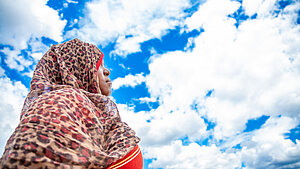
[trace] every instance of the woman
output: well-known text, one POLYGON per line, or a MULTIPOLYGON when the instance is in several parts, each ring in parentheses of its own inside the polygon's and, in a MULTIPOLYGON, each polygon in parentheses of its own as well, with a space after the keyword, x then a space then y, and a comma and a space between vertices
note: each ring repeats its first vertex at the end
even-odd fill
POLYGON ((126 123, 122 122, 115 103, 107 97, 111 92, 111 82, 108 77, 110 73, 103 65, 103 53, 94 45, 80 41, 78 38, 58 45, 53 45, 49 51, 43 56, 37 65, 30 86, 30 91, 26 99, 22 110, 19 124, 7 142, 4 153, 0 160, 0 168, 108 168, 142 168, 142 156, 139 148, 137 145, 140 139, 134 135, 135 133, 126 123))

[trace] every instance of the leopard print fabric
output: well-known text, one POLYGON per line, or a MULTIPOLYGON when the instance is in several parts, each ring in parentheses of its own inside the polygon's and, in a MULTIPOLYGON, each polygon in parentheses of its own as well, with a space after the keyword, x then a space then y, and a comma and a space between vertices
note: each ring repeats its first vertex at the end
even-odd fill
POLYGON ((21 118, 19 124, 7 142, 4 153, 0 160, 0 168, 68 168, 105 168, 127 154, 136 146, 140 139, 136 136, 134 131, 124 122, 122 122, 116 105, 112 100, 101 94, 96 73, 96 62, 104 56, 99 49, 94 45, 82 42, 78 38, 58 45, 53 45, 49 51, 44 55, 37 65, 31 82, 30 91, 25 101, 21 114, 21 118))

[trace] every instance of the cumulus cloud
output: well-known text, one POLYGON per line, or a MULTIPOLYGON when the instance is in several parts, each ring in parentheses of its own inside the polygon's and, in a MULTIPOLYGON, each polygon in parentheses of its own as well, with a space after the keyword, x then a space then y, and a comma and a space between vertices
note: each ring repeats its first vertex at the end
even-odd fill
POLYGON ((159 108, 146 112, 140 112, 136 113, 125 105, 121 106, 122 115, 134 128, 142 139, 141 143, 145 157, 153 160, 149 167, 161 168, 238 168, 244 165, 249 168, 299 168, 299 162, 297 158, 300 154, 299 139, 294 143, 290 140, 285 138, 284 134, 299 125, 300 95, 298 88, 300 84, 299 72, 300 40, 299 26, 295 24, 300 3, 295 3, 285 8, 277 17, 271 13, 278 7, 274 1, 256 1, 259 5, 248 2, 240 3, 227 0, 211 0, 200 6, 198 11, 185 20, 186 26, 186 31, 204 29, 204 32, 190 41, 194 44, 195 48, 191 50, 170 52, 152 57, 149 66, 150 74, 145 77, 145 81, 150 93, 150 98, 157 98, 160 104, 159 108), (261 128, 252 132, 244 133, 248 120, 257 118, 263 115, 271 116, 261 128), (236 28, 236 21, 229 16, 242 6, 248 15, 258 14, 256 19, 247 19, 236 28), (212 122, 215 126, 210 128, 205 120, 212 122), (207 139, 209 140, 204 145, 198 144, 207 139), (187 139, 187 143, 183 143, 182 138, 187 139), (234 148, 237 144, 241 148, 234 148))
POLYGON ((210 134, 206 131, 207 125, 198 113, 192 110, 182 110, 184 109, 173 110, 172 108, 162 105, 157 108, 150 111, 146 111, 134 112, 134 107, 130 107, 125 104, 118 104, 118 108, 123 121, 127 122, 137 133, 138 136, 142 138, 141 143, 142 147, 168 145, 172 140, 176 140, 181 138, 188 137, 188 141, 198 141, 203 140, 210 134))
POLYGON ((136 132, 139 137, 141 137, 143 134, 145 129, 145 125, 146 121, 150 119, 151 118, 149 113, 142 111, 138 113, 134 112, 134 107, 129 107, 128 105, 124 104, 117 104, 118 109, 122 120, 123 121, 129 124, 129 126, 133 128, 136 132))
POLYGON ((130 87, 128 86, 132 87, 136 87, 135 86, 140 84, 144 82, 145 82, 145 78, 143 74, 143 73, 139 74, 133 75, 130 74, 122 78, 121 77, 114 80, 113 79, 112 85, 112 89, 116 90, 120 88, 121 87, 130 87))
POLYGON ((300 163, 298 157, 300 153, 300 143, 298 139, 296 145, 290 140, 284 138, 284 133, 287 133, 291 128, 295 128, 299 123, 299 121, 289 117, 284 117, 280 118, 276 117, 269 119, 263 127, 259 130, 254 132, 253 136, 250 140, 243 143, 243 148, 241 152, 242 159, 249 167, 258 168, 300 168, 300 163))
POLYGON ((245 14, 251 16, 257 13, 258 17, 263 17, 267 15, 272 15, 271 11, 272 12, 273 12, 272 10, 274 9, 275 1, 271 0, 243 0, 242 5, 243 6, 245 10, 245 14))
POLYGON ((53 40, 58 42, 62 41, 62 32, 66 24, 66 20, 61 20, 58 14, 58 12, 46 5, 47 0, 20 0, 12 1, 0 0, 0 26, 0 34, 1 38, 0 40, 0 44, 4 45, 8 45, 12 47, 10 50, 6 50, 2 51, 6 55, 7 59, 5 61, 8 66, 12 69, 23 70, 26 65, 27 62, 20 61, 18 54, 20 54, 20 50, 27 49, 30 43, 36 43, 38 38, 39 45, 34 46, 43 46, 41 41, 41 37, 47 37, 53 40))
POLYGON ((210 146, 201 146, 196 143, 192 143, 186 146, 183 145, 181 141, 177 140, 165 146, 150 148, 144 156, 150 158, 154 156, 158 159, 152 161, 149 167, 154 168, 184 168, 188 169, 203 168, 237 168, 241 167, 241 162, 239 158, 239 153, 227 152, 221 152, 218 147, 214 145, 210 146))
POLYGON ((143 97, 138 99, 141 103, 156 102, 157 100, 157 99, 152 97, 152 98, 147 97, 143 97))
POLYGON ((4 69, 0 67, 0 75, 1 77, 5 75, 5 70, 4 69))
POLYGON ((295 2, 287 7, 278 15, 273 14, 278 7, 275 1, 246 1, 241 4, 235 1, 223 0, 210 0, 201 5, 196 13, 185 20, 186 26, 186 31, 205 29, 200 35, 192 40, 195 47, 191 50, 170 52, 160 55, 156 55, 151 58, 149 66, 150 74, 146 76, 146 84, 152 97, 158 98, 160 105, 157 109, 149 111, 148 120, 144 119, 144 125, 138 129, 143 137, 143 145, 146 152, 146 157, 155 159, 150 165, 155 168, 210 168, 218 166, 222 168, 231 168, 240 167, 244 164, 250 168, 257 168, 299 167, 299 159, 295 159, 300 155, 299 140, 296 144, 283 136, 300 123, 299 115, 300 111, 300 94, 299 90, 300 80, 299 76, 300 36, 299 26, 295 22, 299 8, 299 2, 295 2), (245 134, 243 132, 249 119, 255 119, 264 115, 272 116, 261 129, 245 134), (245 9, 245 13, 251 16, 257 13, 257 18, 245 20, 237 27, 236 20, 228 16, 241 8, 245 9), (193 142, 205 139, 209 139, 208 144, 202 146, 193 142), (186 146, 179 140, 187 136, 190 142, 186 146), (204 119, 214 123, 215 127, 209 129, 204 119), (241 150, 232 148, 237 144, 241 143, 241 150), (190 147, 197 151, 189 151, 189 155, 185 154, 190 147), (213 166, 205 161, 213 160, 213 166), (209 151, 213 152, 211 157, 209 151))
POLYGON ((23 71, 25 67, 27 67, 34 63, 30 60, 25 59, 24 56, 21 55, 20 51, 16 50, 12 50, 7 47, 5 47, 5 48, 0 51, 2 52, 7 56, 4 60, 8 65, 11 69, 15 69, 19 71, 23 71))
POLYGON ((80 28, 72 31, 67 34, 71 37, 77 36, 85 40, 91 41, 98 44, 105 45, 109 42, 116 42, 115 50, 111 53, 126 57, 127 54, 140 51, 140 43, 153 38, 159 38, 167 32, 167 30, 179 25, 183 20, 183 16, 187 15, 182 11, 191 6, 190 2, 187 0, 181 0, 177 1, 169 0, 159 1, 161 0, 154 0, 150 1, 146 0, 118 0, 112 1, 108 0, 100 1, 97 0, 87 3, 86 8, 87 13, 86 18, 79 21, 80 28))
POLYGON ((64 28, 66 21, 61 20, 58 15, 58 12, 51 8, 46 5, 47 0, 27 0, 7 1, 1 0, 1 30, 0 28, 1 38, 0 43, 13 46, 19 49, 23 49, 27 47, 27 42, 32 38, 45 36, 59 42, 62 41, 62 29, 64 28))
POLYGON ((65 1, 67 2, 63 3, 64 8, 67 8, 69 4, 78 4, 78 1, 68 0, 65 1))
MULTIPOLYGON (((220 139, 231 136, 238 132, 243 131, 246 123, 248 119, 258 117, 264 114, 279 114, 283 113, 293 117, 298 116, 299 110, 299 98, 300 94, 297 89, 300 83, 299 74, 295 67, 295 63, 290 61, 286 46, 291 46, 284 40, 285 36, 290 37, 294 37, 293 44, 299 36, 299 31, 293 30, 298 28, 292 25, 288 26, 291 22, 283 17, 274 18, 268 17, 243 22, 237 30, 234 20, 227 16, 239 8, 236 2, 229 1, 216 1, 212 0, 202 5, 194 15, 187 19, 187 25, 197 29, 195 23, 204 28, 204 32, 194 39, 195 47, 192 51, 183 52, 179 51, 164 54, 159 57, 155 57, 149 65, 150 72, 146 82, 150 92, 154 96, 158 97, 164 104, 174 107, 186 107, 196 102, 203 107, 202 113, 208 116, 209 119, 218 123, 215 130, 215 137, 220 139), (213 96, 204 100, 207 91, 214 89, 213 96), (210 13, 216 13, 215 17, 202 17, 210 15, 210 13), (216 6, 228 6, 226 8, 216 8, 216 6), (223 2, 224 5, 219 4, 223 2)), ((295 56, 299 56, 299 53, 294 53, 295 56)))
POLYGON ((23 104, 25 97, 28 93, 29 92, 27 88, 19 81, 14 82, 5 76, 1 76, 0 81, 0 117, 1 115, 0 122, 0 154, 2 154, 7 140, 14 130, 18 123, 19 122, 20 114, 23 104))

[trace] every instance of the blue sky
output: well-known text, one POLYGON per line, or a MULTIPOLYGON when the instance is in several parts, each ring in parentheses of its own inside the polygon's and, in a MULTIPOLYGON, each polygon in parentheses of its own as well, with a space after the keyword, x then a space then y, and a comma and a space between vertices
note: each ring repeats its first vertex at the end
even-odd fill
POLYGON ((110 70, 113 83, 112 99, 116 100, 122 119, 134 129, 142 140, 140 144, 143 151, 145 168, 300 168, 300 90, 300 2, 295 0, 208 0, 204 1, 188 0, 90 0, 86 1, 68 0, 57 1, 51 0, 18 0, 12 1, 0 0, 0 36, 0 54, 1 58, 0 79, 0 153, 2 153, 7 139, 17 125, 24 99, 29 91, 29 85, 35 66, 40 58, 52 45, 76 38, 95 44, 103 51, 105 64, 110 70))

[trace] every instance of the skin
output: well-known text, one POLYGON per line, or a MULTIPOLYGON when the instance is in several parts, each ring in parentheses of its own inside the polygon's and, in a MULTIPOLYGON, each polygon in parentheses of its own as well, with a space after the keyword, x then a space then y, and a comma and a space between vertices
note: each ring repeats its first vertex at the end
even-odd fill
POLYGON ((99 81, 99 86, 102 94, 108 96, 111 94, 111 88, 112 84, 110 78, 108 76, 110 75, 110 71, 105 67, 104 66, 104 62, 103 60, 100 66, 98 72, 97 70, 97 74, 99 81))

